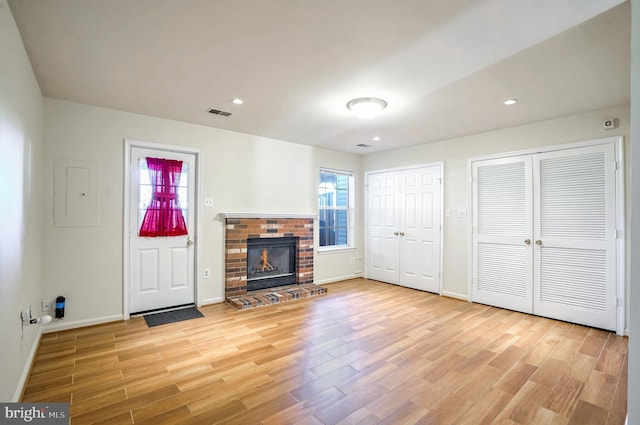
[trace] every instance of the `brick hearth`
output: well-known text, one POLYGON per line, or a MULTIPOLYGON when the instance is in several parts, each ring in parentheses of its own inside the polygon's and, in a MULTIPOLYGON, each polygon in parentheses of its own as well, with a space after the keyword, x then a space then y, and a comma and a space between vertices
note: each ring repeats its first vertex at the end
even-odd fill
POLYGON ((253 217, 234 217, 226 216, 225 238, 225 298, 245 294, 247 290, 247 239, 252 238, 298 237, 296 265, 297 284, 313 283, 313 264, 314 260, 313 227, 314 219, 309 217, 300 218, 280 217, 257 218, 253 217))

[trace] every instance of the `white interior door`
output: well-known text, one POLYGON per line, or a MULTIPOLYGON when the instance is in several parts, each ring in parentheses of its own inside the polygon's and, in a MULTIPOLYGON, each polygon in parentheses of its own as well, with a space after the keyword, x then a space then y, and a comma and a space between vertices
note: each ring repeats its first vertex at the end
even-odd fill
POLYGON ((369 278, 436 293, 440 293, 441 241, 442 234, 441 223, 441 200, 442 194, 441 165, 413 169, 389 171, 368 174, 367 183, 366 276, 369 278))
POLYGON ((399 179, 396 172, 368 174, 368 191, 367 196, 368 200, 367 217, 367 257, 366 262, 367 277, 372 279, 386 282, 397 283, 399 270, 399 247, 397 241, 397 235, 400 224, 400 216, 399 212, 400 204, 399 179))
POLYGON ((531 155, 520 156, 474 162, 472 166, 473 180, 473 278, 472 301, 529 313, 532 313, 532 239, 533 235, 532 208, 531 155))
POLYGON ((534 222, 534 313, 563 320, 612 330, 616 329, 616 279, 615 176, 615 153, 613 144, 608 144, 533 155, 535 205, 534 222))
POLYGON ((402 192, 401 212, 402 216, 398 240, 400 245, 399 276, 399 281, 401 285, 431 292, 440 293, 440 263, 441 209, 441 166, 407 170, 400 173, 402 192))
POLYGON ((131 147, 130 158, 130 199, 129 236, 129 313, 134 313, 194 303, 195 299, 194 279, 195 275, 194 245, 195 211, 195 155, 191 154, 149 149, 138 147, 131 147), (151 183, 146 161, 146 157, 178 160, 183 162, 177 190, 179 204, 184 216, 188 234, 177 236, 143 237, 139 236, 140 227, 147 208, 154 194, 154 189, 151 183))

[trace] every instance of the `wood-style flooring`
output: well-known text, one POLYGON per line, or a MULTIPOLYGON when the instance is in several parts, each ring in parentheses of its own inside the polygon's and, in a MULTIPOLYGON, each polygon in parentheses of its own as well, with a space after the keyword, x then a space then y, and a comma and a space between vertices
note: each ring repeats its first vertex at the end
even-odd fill
POLYGON ((288 424, 415 424, 552 424, 559 425, 624 424, 627 399, 627 339, 613 333, 448 298, 364 279, 329 284, 326 296, 241 312, 221 303, 200 309, 206 317, 148 329, 142 318, 44 335, 25 389, 23 401, 70 402, 71 424, 288 424))

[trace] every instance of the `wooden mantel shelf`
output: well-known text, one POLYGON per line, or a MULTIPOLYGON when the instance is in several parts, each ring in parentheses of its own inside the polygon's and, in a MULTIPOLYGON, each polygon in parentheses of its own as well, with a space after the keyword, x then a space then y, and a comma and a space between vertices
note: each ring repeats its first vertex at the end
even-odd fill
POLYGON ((317 214, 308 214, 286 213, 241 213, 243 212, 235 213, 229 213, 223 212, 219 214, 224 218, 233 219, 242 219, 240 218, 249 219, 274 218, 294 218, 317 219, 317 214))

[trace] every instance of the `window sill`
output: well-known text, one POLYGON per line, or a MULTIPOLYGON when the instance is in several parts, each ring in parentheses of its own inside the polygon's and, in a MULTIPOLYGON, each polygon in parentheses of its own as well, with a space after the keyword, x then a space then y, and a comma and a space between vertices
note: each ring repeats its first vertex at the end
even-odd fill
POLYGON ((335 254, 344 252, 355 251, 356 249, 355 247, 351 246, 332 246, 328 247, 319 247, 318 249, 318 253, 319 255, 336 253, 335 254))

